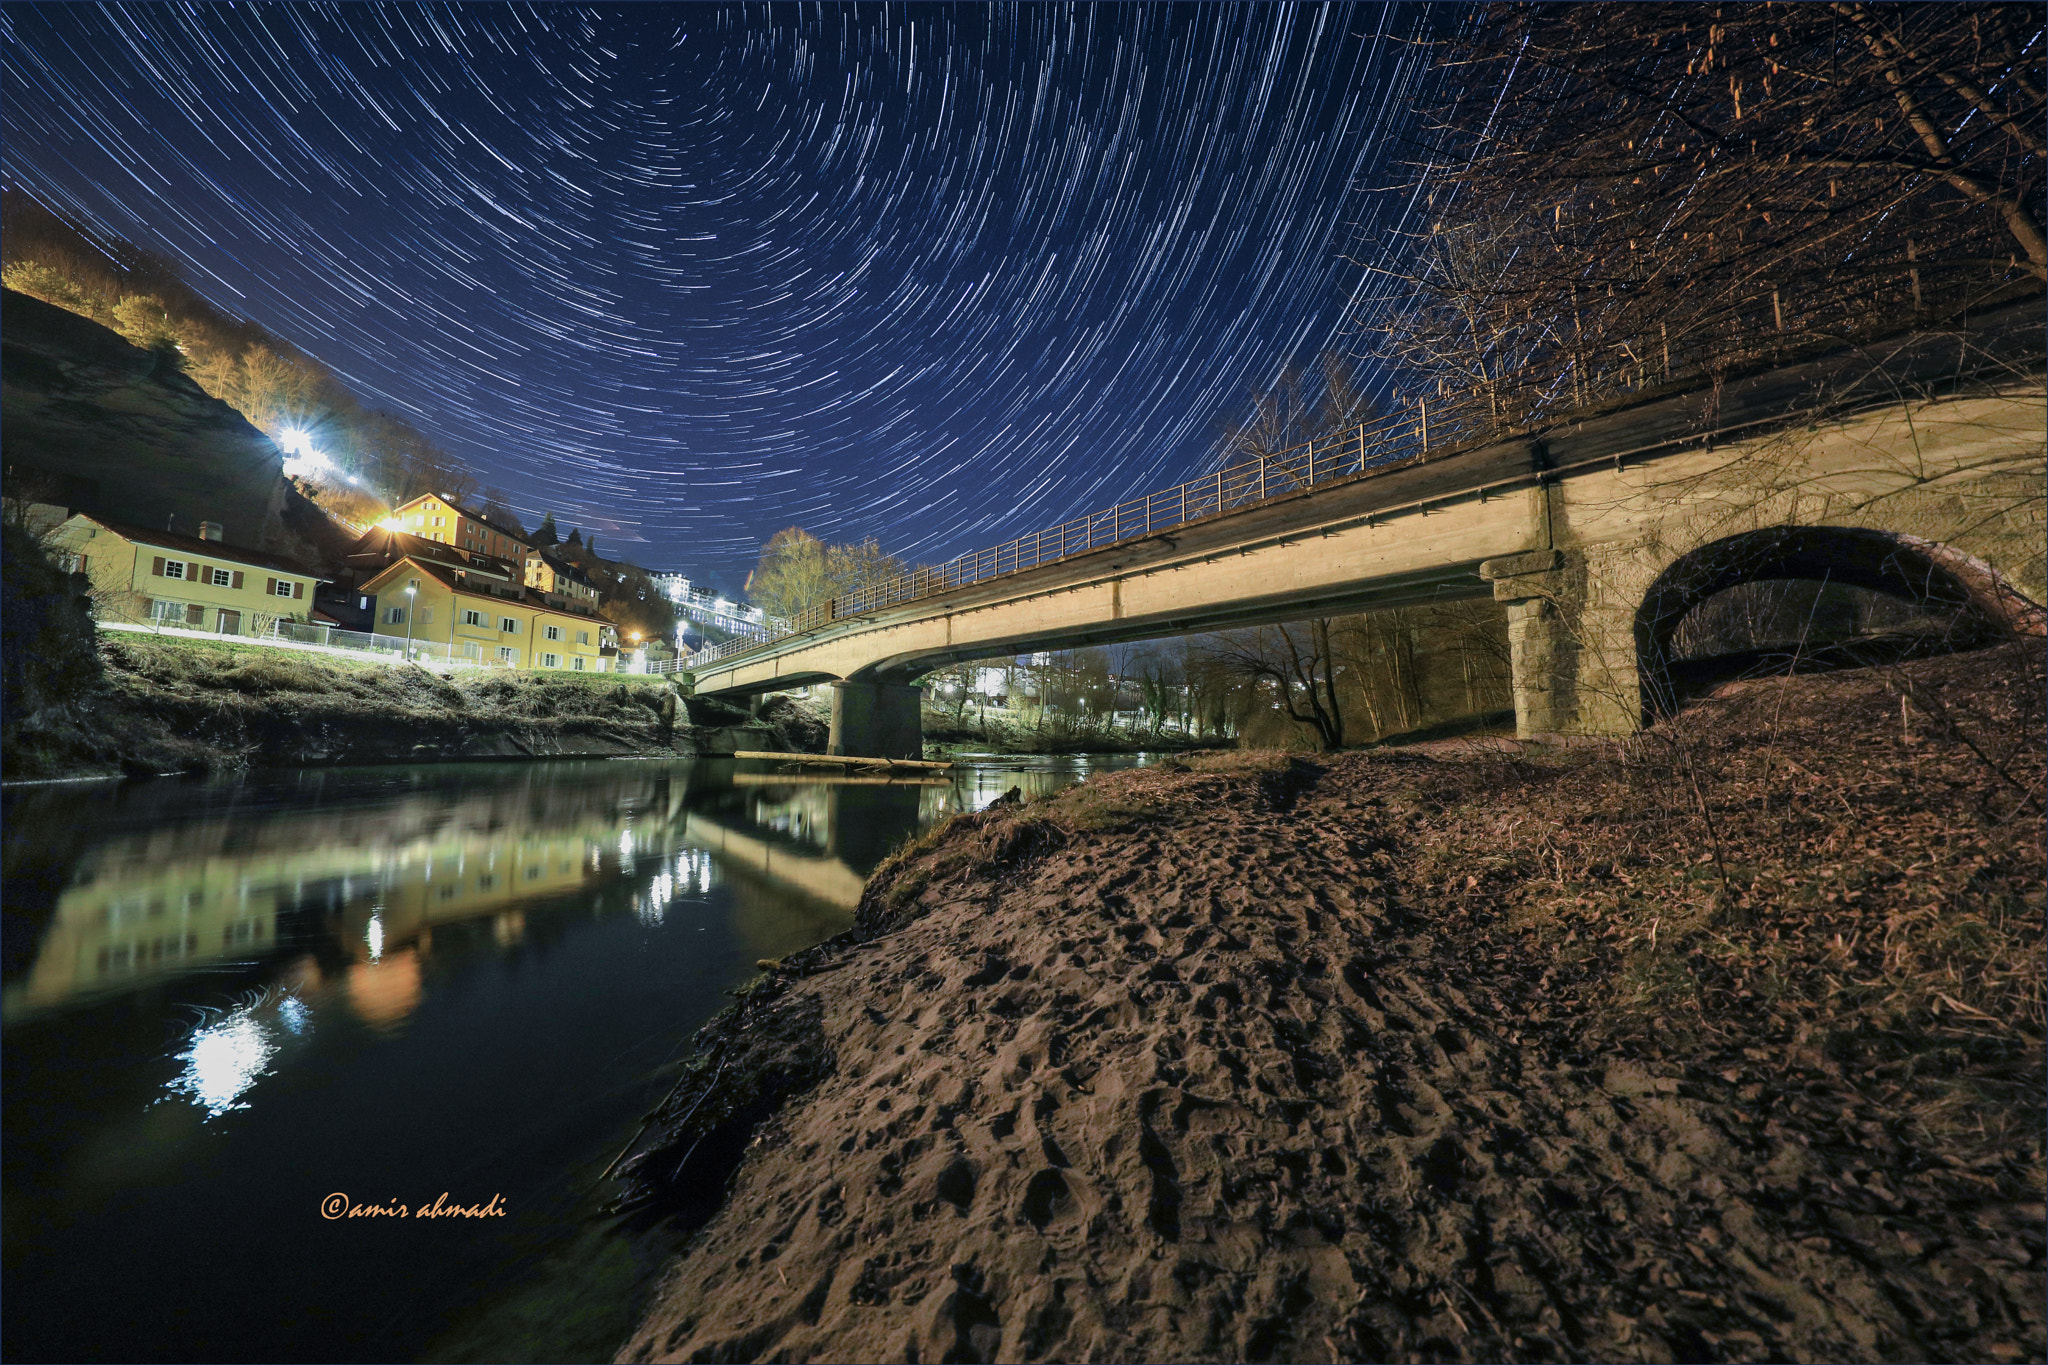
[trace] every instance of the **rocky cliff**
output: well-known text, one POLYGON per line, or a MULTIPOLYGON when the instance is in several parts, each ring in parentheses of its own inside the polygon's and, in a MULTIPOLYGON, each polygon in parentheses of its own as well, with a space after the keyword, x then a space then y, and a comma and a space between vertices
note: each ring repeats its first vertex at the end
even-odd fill
POLYGON ((174 354, 140 349, 102 325, 10 289, 0 317, 0 423, 4 423, 9 495, 62 504, 127 522, 196 534, 202 520, 221 523, 228 544, 304 558, 307 549, 282 519, 287 489, 278 448, 229 405, 208 395, 178 367, 174 354))

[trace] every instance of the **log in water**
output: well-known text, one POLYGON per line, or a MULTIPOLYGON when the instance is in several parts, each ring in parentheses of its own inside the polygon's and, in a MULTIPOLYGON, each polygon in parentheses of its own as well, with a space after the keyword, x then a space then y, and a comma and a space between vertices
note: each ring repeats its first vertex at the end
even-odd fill
POLYGON ((948 761, 910 760, 841 755, 820 755, 793 753, 752 751, 735 751, 734 758, 810 764, 850 765, 930 771, 951 769, 954 765, 948 761))

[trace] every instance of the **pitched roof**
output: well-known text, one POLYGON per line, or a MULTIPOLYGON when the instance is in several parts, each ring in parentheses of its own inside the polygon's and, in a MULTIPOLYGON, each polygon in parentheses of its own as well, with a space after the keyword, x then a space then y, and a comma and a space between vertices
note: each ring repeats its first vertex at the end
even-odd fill
POLYGON ((394 510, 394 514, 428 497, 437 499, 452 508, 463 517, 476 522, 524 546, 535 544, 530 534, 512 529, 495 522, 447 493, 436 491, 420 495, 394 510))
POLYGON ((367 587, 401 565, 408 564, 451 590, 485 600, 512 603, 531 609, 545 611, 592 621, 604 626, 611 623, 594 612, 549 601, 541 594, 515 582, 509 586, 517 589, 517 597, 501 592, 484 592, 464 581, 464 568, 443 562, 423 560, 410 555, 403 555, 362 585, 367 587))
POLYGON ((388 564, 401 556, 409 555, 417 559, 453 564, 459 567, 499 574, 516 583, 522 575, 521 566, 512 559, 473 551, 405 532, 373 527, 356 541, 344 557, 350 562, 369 561, 388 564))
POLYGON ((566 577, 594 591, 598 591, 598 585, 584 573, 580 567, 551 552, 551 546, 528 552, 536 555, 549 565, 559 576, 566 577))
POLYGON ((113 521, 95 514, 80 512, 74 516, 88 520, 133 542, 187 554, 270 569, 305 577, 320 582, 332 582, 332 578, 292 560, 215 541, 164 531, 156 531, 126 523, 113 521))

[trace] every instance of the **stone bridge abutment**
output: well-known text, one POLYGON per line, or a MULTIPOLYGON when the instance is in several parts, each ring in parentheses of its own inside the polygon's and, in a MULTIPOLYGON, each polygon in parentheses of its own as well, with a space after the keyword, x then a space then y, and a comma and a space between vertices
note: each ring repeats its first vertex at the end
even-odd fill
MULTIPOLYGON (((1689 611, 1738 582, 1792 577, 1853 584, 1954 613, 1963 633, 2040 632, 2048 584, 2043 386, 2037 357, 1971 389, 1956 382, 1913 389, 1889 374, 1884 398, 1842 403, 1840 358, 1565 423, 1548 431, 1299 489, 1064 559, 840 620, 696 670, 700 692, 746 694, 831 681, 833 752, 910 758, 922 748, 916 678, 953 662, 1490 596, 1506 613, 1518 734, 1630 734, 1670 705, 1671 634, 1689 611)), ((2034 358, 2041 326, 2036 308, 2012 325, 2030 326, 2034 358)), ((1940 350, 1901 346, 1914 365, 1940 350)))

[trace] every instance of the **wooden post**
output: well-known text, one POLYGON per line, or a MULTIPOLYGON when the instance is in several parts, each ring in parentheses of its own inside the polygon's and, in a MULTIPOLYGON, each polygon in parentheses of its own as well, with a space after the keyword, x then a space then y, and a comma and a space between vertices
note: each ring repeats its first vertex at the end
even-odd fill
POLYGON ((1426 396, 1418 398, 1420 409, 1420 434, 1422 453, 1425 457, 1428 451, 1429 440, 1426 396))
POLYGON ((1915 314, 1924 311, 1920 274, 1917 268, 1917 258, 1916 245, 1913 239, 1907 238, 1906 251, 1909 264, 1909 275, 1912 291, 1915 314))

